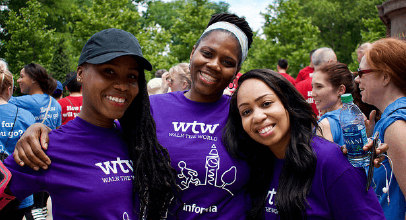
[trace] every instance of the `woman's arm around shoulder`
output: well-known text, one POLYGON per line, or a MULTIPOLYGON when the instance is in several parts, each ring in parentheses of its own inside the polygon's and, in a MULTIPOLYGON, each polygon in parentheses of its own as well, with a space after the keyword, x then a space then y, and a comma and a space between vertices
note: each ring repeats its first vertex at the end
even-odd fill
POLYGON ((49 132, 52 130, 45 125, 40 123, 35 123, 28 128, 24 133, 17 143, 14 151, 13 155, 15 162, 21 166, 27 165, 35 170, 39 170, 39 166, 44 169, 47 169, 51 162, 48 156, 44 152, 47 148, 49 140, 49 132))

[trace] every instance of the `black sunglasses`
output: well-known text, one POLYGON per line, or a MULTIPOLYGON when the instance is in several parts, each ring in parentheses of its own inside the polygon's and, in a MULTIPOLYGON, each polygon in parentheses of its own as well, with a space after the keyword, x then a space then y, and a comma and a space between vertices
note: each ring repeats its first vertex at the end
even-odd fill
POLYGON ((373 72, 379 71, 381 70, 374 69, 360 70, 359 67, 357 72, 354 72, 354 75, 355 77, 358 76, 361 78, 362 78, 362 75, 365 74, 373 72))

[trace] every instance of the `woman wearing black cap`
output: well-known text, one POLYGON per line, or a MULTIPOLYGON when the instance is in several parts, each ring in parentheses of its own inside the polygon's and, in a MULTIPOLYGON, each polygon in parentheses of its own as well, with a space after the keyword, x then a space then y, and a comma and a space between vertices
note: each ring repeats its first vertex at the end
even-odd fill
MULTIPOLYGON (((217 14, 212 16, 206 29, 194 47, 190 57, 190 69, 192 81, 190 90, 150 96, 151 104, 151 112, 156 123, 158 141, 170 152, 172 166, 177 169, 178 185, 182 191, 182 204, 171 210, 181 219, 245 219, 245 213, 247 209, 245 201, 245 190, 243 186, 247 183, 249 172, 247 165, 232 158, 227 152, 221 140, 222 130, 227 120, 228 112, 229 96, 223 96, 223 92, 241 68, 252 42, 253 33, 245 19, 231 14, 217 14)), ((37 134, 23 140, 31 139, 30 143, 34 149, 40 149, 37 134)), ((16 161, 21 162, 19 158, 24 159, 27 165, 40 164, 39 159, 26 160, 24 155, 20 154, 16 161)), ((42 135, 42 143, 46 143, 46 135, 42 135)), ((168 214, 168 220, 176 217, 168 214)), ((122 126, 124 131, 130 128, 122 126)), ((120 121, 125 122, 125 116, 120 121)), ((150 130, 155 133, 155 128, 150 130)), ((33 165, 38 169, 38 165, 33 165)))
POLYGON ((154 122, 150 113, 144 69, 151 70, 151 65, 143 56, 137 39, 130 33, 116 29, 108 29, 93 35, 83 48, 77 69, 77 80, 83 84, 83 106, 79 116, 70 123, 49 133, 49 149, 47 153, 52 160, 52 165, 48 170, 34 171, 29 168, 18 166, 11 157, 4 162, 13 175, 9 187, 14 196, 21 199, 37 191, 48 191, 52 198, 54 219, 140 219, 147 215, 149 219, 158 219, 163 215, 176 192, 175 172, 171 167, 168 152, 158 143, 155 133, 154 122), (120 125, 114 122, 116 118, 120 118, 120 125))

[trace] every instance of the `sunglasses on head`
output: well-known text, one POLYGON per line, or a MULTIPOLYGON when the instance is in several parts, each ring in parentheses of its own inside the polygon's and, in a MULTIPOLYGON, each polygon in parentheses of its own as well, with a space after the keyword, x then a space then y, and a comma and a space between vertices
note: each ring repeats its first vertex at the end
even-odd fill
POLYGON ((381 70, 374 69, 360 70, 359 67, 357 72, 354 72, 354 75, 355 77, 358 76, 361 78, 363 74, 365 74, 373 72, 379 71, 381 70))

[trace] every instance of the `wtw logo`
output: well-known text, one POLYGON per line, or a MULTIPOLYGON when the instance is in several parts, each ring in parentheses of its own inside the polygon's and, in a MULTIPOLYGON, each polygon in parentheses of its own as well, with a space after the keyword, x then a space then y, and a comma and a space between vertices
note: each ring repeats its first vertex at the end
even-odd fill
POLYGON ((116 161, 109 161, 97 163, 95 165, 102 169, 103 172, 107 175, 111 174, 110 173, 110 170, 113 174, 117 174, 117 166, 118 164, 120 168, 123 173, 128 173, 133 171, 132 162, 131 160, 121 160, 118 156, 116 161))
POLYGON ((178 131, 185 132, 189 130, 189 128, 191 128, 193 133, 196 134, 202 133, 204 134, 208 132, 211 134, 213 134, 218 126, 220 125, 218 124, 214 124, 214 125, 202 123, 198 123, 197 121, 192 122, 194 123, 180 122, 172 122, 172 123, 174 127, 174 131, 178 131))

